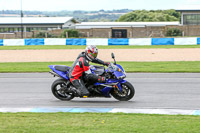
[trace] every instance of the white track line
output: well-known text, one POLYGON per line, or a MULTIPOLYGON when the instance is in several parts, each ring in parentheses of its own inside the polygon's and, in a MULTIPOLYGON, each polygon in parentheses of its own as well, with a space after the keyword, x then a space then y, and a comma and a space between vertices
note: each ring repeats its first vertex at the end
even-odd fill
POLYGON ((121 108, 0 108, 0 112, 9 112, 13 113, 20 112, 31 112, 40 113, 57 112, 79 112, 81 113, 86 112, 90 112, 107 113, 131 113, 148 114, 157 114, 174 115, 200 115, 200 110, 191 110, 173 109, 139 109, 121 108))

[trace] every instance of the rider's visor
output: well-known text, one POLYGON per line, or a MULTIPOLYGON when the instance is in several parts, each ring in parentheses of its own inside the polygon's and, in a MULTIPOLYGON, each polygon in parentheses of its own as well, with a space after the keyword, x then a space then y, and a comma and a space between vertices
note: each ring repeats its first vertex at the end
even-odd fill
POLYGON ((91 53, 91 54, 95 59, 97 57, 97 53, 91 53))

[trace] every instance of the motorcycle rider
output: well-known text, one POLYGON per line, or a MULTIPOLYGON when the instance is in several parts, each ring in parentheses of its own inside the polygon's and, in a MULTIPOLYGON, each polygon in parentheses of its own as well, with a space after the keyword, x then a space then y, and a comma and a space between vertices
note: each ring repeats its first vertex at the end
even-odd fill
POLYGON ((81 78, 83 73, 85 73, 85 76, 87 80, 90 80, 95 82, 99 82, 103 83, 106 82, 106 78, 101 76, 98 76, 92 73, 89 67, 89 63, 90 61, 94 63, 100 64, 108 66, 110 64, 109 62, 105 62, 97 58, 98 52, 98 51, 97 47, 93 45, 90 45, 86 47, 85 52, 80 53, 76 60, 73 64, 69 71, 69 74, 70 80, 73 85, 77 90, 77 92, 79 95, 80 96, 88 96, 89 94, 89 92, 85 86, 81 78))

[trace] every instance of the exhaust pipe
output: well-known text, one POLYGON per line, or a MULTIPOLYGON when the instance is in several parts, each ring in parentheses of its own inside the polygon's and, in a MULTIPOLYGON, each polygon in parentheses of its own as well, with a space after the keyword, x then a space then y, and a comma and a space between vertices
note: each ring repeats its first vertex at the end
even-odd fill
POLYGON ((52 71, 49 71, 50 75, 51 73, 54 77, 58 76, 56 77, 62 77, 56 73, 52 71))

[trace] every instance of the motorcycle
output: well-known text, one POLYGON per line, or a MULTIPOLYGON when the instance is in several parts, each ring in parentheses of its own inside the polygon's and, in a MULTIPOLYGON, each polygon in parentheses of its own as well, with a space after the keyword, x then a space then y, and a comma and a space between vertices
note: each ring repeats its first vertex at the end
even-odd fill
MULTIPOLYGON (((92 73, 97 75, 106 77, 106 83, 95 83, 88 81, 84 78, 84 74, 83 73, 82 80, 90 93, 91 94, 87 97, 100 97, 111 98, 111 96, 120 101, 127 101, 131 99, 134 95, 135 94, 135 90, 132 84, 124 79, 125 77, 126 79, 126 75, 125 71, 122 66, 116 63, 115 57, 113 53, 111 55, 114 60, 114 63, 110 63, 106 70, 104 66, 102 66, 90 65, 90 69, 92 73)), ((75 97, 79 97, 84 98, 80 96, 79 96, 75 88, 70 81, 69 75, 69 71, 70 67, 69 66, 59 65, 49 65, 49 67, 52 71, 49 72, 55 77, 55 76, 60 78, 56 80, 55 80, 51 86, 51 90, 54 96, 59 99, 64 101, 68 101, 74 98, 75 97)))

